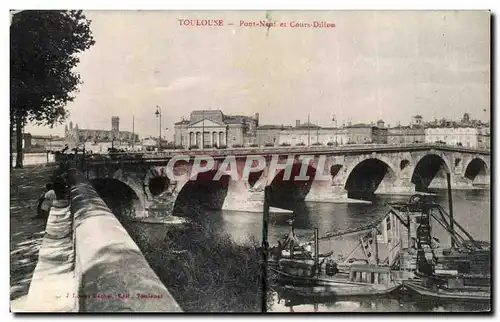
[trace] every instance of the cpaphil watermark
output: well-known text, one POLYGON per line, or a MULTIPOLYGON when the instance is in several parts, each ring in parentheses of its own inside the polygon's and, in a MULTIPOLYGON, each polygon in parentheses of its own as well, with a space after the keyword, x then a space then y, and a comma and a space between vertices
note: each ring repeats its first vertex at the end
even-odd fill
POLYGON ((327 155, 314 156, 310 155, 299 155, 301 156, 289 155, 285 156, 275 155, 268 157, 257 155, 246 156, 238 159, 233 155, 229 155, 222 159, 204 155, 195 156, 194 158, 186 155, 176 155, 170 159, 164 172, 170 181, 177 181, 183 178, 194 181, 201 178, 215 181, 219 181, 223 178, 235 181, 241 180, 248 181, 251 175, 259 173, 268 170, 268 176, 273 178, 278 174, 282 174, 282 181, 320 181, 329 179, 329 169, 327 165, 327 155), (187 171, 178 171, 179 168, 183 168, 187 171))

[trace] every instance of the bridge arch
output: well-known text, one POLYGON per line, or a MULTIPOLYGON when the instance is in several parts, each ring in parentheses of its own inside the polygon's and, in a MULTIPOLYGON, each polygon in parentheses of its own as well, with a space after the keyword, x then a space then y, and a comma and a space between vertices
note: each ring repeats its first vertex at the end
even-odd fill
POLYGON ((452 166, 446 157, 436 153, 431 153, 423 156, 416 163, 412 175, 411 182, 415 184, 415 190, 423 192, 427 191, 431 187, 446 187, 446 173, 451 173, 452 166))
POLYGON ((410 161, 408 159, 404 159, 400 161, 400 165, 399 166, 401 171, 402 171, 407 168, 407 167, 411 165, 410 161))
POLYGON ((464 177, 474 184, 485 184, 489 183, 489 169, 487 164, 482 158, 476 157, 471 160, 467 165, 464 172, 464 177))
POLYGON ((176 215, 191 216, 196 216, 204 211, 208 210, 221 209, 228 192, 229 184, 231 177, 226 174, 222 175, 219 179, 214 178, 218 170, 209 170, 211 171, 197 173, 181 184, 173 208, 173 213, 176 215))
POLYGON ((334 178, 335 180, 335 178, 343 168, 344 167, 343 164, 335 163, 330 168, 330 175, 333 181, 334 178))
POLYGON ((126 211, 126 215, 139 216, 145 216, 145 212, 149 201, 152 197, 147 188, 146 184, 140 179, 128 174, 122 168, 116 171, 106 172, 100 175, 94 171, 89 171, 87 174, 87 178, 99 194, 103 196, 103 199, 110 198, 120 198, 119 193, 123 194, 122 198, 127 198, 132 200, 131 205, 132 207, 130 212, 126 211), (106 184, 110 186, 106 189, 106 184), (131 190, 133 192, 133 194, 129 194, 131 190), (130 191, 123 187, 126 186, 130 191), (111 192, 116 189, 115 193, 111 192))
POLYGON ((164 192, 168 190, 168 187, 170 183, 170 179, 168 177, 166 173, 166 169, 163 167, 155 168, 151 168, 147 170, 144 179, 144 183, 147 187, 147 192, 149 196, 155 197, 160 195, 164 192))
POLYGON ((369 198, 375 193, 383 181, 392 182, 396 179, 396 175, 397 171, 392 164, 377 157, 370 157, 372 158, 365 159, 358 163, 349 173, 344 187, 348 194, 348 198, 369 198))
POLYGON ((145 206, 145 200, 141 191, 134 186, 112 177, 95 177, 89 180, 93 187, 117 217, 121 219, 127 217, 131 218, 144 216, 145 206))
POLYGON ((307 180, 302 180, 298 177, 300 173, 303 163, 297 162, 285 169, 281 169, 275 173, 274 177, 269 182, 271 194, 270 195, 270 205, 276 207, 287 209, 295 208, 299 204, 303 203, 307 195, 311 189, 312 184, 315 179, 317 169, 311 164, 307 165, 306 173, 305 175, 309 177, 307 180), (290 171, 290 178, 285 177, 286 171, 290 171))

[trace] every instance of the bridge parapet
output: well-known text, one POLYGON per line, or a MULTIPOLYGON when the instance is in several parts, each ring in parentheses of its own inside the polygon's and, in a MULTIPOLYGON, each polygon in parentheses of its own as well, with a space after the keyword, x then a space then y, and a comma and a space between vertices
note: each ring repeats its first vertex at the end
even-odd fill
POLYGON ((114 215, 83 175, 76 170, 71 169, 69 178, 71 186, 70 195, 70 206, 71 212, 74 217, 75 257, 75 270, 79 283, 79 311, 88 312, 114 312, 125 311, 148 312, 182 312, 181 308, 148 264, 140 250, 114 215))
MULTIPOLYGON (((135 160, 143 162, 146 160, 164 159, 168 159, 179 155, 192 157, 199 156, 224 157, 230 155, 238 156, 261 155, 274 155, 301 154, 305 155, 312 154, 316 154, 343 155, 351 153, 370 153, 374 151, 379 152, 399 152, 423 150, 436 150, 458 152, 469 153, 473 153, 481 155, 489 155, 492 153, 488 150, 427 143, 419 143, 417 144, 355 144, 339 146, 321 146, 275 147, 245 148, 217 149, 191 150, 174 150, 155 152, 121 152, 106 154, 105 155, 118 159, 129 158, 129 160, 135 160)), ((92 160, 91 163, 98 163, 102 160, 92 160)))

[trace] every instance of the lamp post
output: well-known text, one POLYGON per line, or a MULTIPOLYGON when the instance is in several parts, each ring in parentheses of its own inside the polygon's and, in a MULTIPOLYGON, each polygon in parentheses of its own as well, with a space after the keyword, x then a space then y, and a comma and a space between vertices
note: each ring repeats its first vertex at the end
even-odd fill
POLYGON ((204 122, 205 117, 204 114, 204 110, 202 110, 202 126, 201 143, 201 150, 204 150, 204 129, 205 131, 204 122))
MULTIPOLYGON (((169 129, 170 128, 165 128, 165 132, 168 133, 169 129)), ((166 138, 167 144, 168 145, 169 144, 168 140, 166 138)))
POLYGON ((310 132, 310 115, 308 115, 308 146, 310 146, 310 135, 311 137, 310 132))
POLYGON ((158 147, 158 151, 160 151, 161 145, 161 135, 162 131, 161 124, 161 116, 162 116, 161 112, 161 108, 157 105, 157 109, 155 113, 156 117, 159 117, 159 136, 158 147))

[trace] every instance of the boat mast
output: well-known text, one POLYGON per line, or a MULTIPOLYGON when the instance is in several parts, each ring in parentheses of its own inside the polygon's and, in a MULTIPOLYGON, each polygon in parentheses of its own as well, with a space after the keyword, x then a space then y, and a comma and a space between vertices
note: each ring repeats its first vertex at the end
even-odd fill
POLYGON ((319 260, 319 237, 318 228, 315 228, 314 233, 315 245, 315 251, 314 249, 315 254, 315 258, 314 258, 316 270, 316 274, 318 277, 320 273, 319 260))
POLYGON ((262 266, 262 278, 261 282, 262 288, 262 299, 261 308, 262 312, 267 312, 267 277, 268 250, 269 246, 268 241, 268 233, 269 211, 269 205, 270 187, 266 185, 264 192, 264 199, 263 220, 262 243, 262 255, 263 259, 262 266))
POLYGON ((379 263, 378 245, 377 234, 377 228, 375 227, 373 228, 372 229, 372 238, 374 246, 374 254, 375 264, 378 265, 379 263))
POLYGON ((455 249, 454 234, 454 227, 453 208, 452 200, 451 183, 450 174, 448 171, 446 175, 447 180, 448 200, 449 204, 450 228, 452 237, 451 238, 451 247, 455 249))

